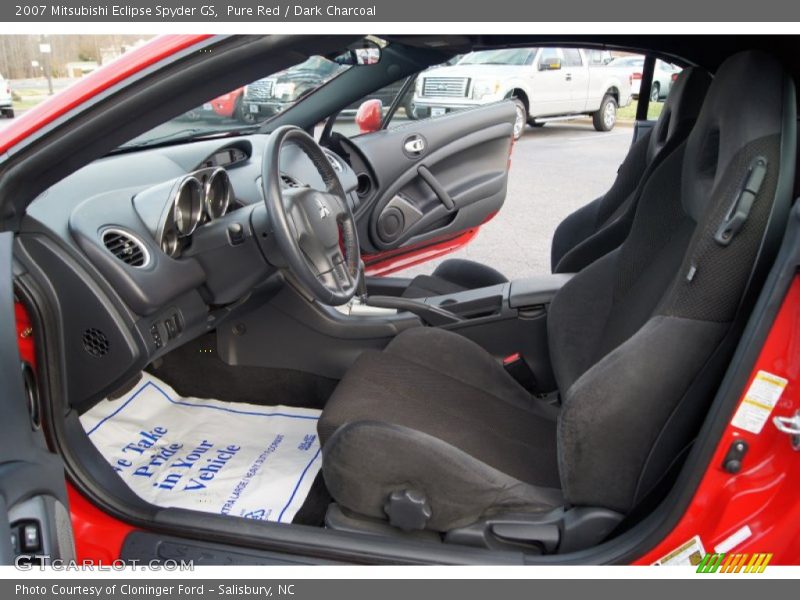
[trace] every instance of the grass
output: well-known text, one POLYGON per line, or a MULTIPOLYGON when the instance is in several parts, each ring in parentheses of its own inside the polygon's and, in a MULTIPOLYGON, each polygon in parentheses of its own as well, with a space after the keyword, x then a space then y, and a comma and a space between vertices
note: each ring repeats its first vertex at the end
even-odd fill
MULTIPOLYGON (((635 120, 638 103, 638 100, 633 100, 630 105, 619 109, 617 114, 618 120, 628 120, 632 121, 635 120)), ((663 102, 659 102, 655 103, 651 102, 648 107, 648 119, 657 119, 663 108, 663 102)))
POLYGON ((27 110, 34 107, 43 101, 46 97, 45 95, 41 98, 34 99, 28 98, 18 101, 14 101, 13 104, 15 111, 20 111, 27 110))
POLYGON ((48 92, 47 88, 14 88, 14 93, 20 96, 47 96, 48 92))

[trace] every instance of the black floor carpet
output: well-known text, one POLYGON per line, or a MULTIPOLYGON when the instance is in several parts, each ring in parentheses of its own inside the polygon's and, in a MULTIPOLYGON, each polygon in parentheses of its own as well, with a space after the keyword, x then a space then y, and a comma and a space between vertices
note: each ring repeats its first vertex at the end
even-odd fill
POLYGON ((246 366, 231 366, 221 360, 216 351, 216 336, 212 333, 187 343, 167 354, 160 361, 146 369, 152 374, 171 386, 181 395, 235 402, 243 402, 261 405, 282 405, 322 409, 336 386, 336 380, 294 370, 246 366))
MULTIPOLYGON (((303 372, 291 370, 244 366, 231 366, 221 360, 216 351, 216 336, 212 333, 186 344, 164 356, 159 362, 148 367, 148 371, 172 387, 181 395, 263 405, 281 404, 290 406, 322 409, 335 388, 337 381, 303 372)), ((320 472, 315 479, 304 503, 293 519, 293 523, 316 526, 323 526, 326 509, 332 500, 320 472)))

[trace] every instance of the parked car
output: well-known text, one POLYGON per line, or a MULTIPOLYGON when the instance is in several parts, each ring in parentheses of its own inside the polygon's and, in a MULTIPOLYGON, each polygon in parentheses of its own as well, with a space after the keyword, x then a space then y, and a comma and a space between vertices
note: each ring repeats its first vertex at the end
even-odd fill
POLYGON ((341 70, 342 66, 321 56, 315 56, 298 65, 252 83, 245 86, 241 110, 239 116, 244 122, 256 122, 283 111, 301 98, 326 82, 337 74, 341 70))
POLYGON ((238 118, 242 120, 241 115, 243 108, 242 100, 244 91, 244 87, 240 87, 215 98, 185 113, 184 117, 189 120, 195 121, 200 120, 238 118))
POLYGON ((429 70, 418 78, 413 101, 416 117, 436 116, 461 109, 483 105, 505 99, 513 99, 518 114, 513 136, 519 139, 526 123, 539 126, 549 121, 592 115, 594 127, 599 131, 609 131, 615 126, 617 107, 626 106, 631 102, 630 79, 621 71, 604 64, 608 57, 602 52, 571 48, 516 48, 473 52, 463 57, 457 64, 429 70))
MULTIPOLYGON (((650 101, 661 101, 667 97, 681 69, 658 58, 655 62, 655 68, 650 95, 650 101)), ((644 57, 640 56, 618 57, 609 62, 609 66, 616 67, 628 73, 631 89, 631 94, 634 99, 639 97, 644 61, 644 57)))
POLYGON ((15 115, 12 95, 9 83, 4 78, 0 73, 0 112, 4 118, 13 118, 15 115))

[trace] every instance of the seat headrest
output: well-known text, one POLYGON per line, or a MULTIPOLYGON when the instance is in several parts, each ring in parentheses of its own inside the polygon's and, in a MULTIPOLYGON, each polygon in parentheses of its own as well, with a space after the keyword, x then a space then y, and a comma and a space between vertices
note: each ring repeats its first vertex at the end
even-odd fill
POLYGON ((731 160, 747 145, 757 140, 784 132, 788 105, 794 102, 793 85, 779 62, 773 56, 761 51, 745 51, 728 58, 720 67, 715 75, 695 126, 688 138, 683 164, 682 183, 683 209, 697 221, 701 219, 707 204, 731 160))
POLYGON ((681 133, 686 135, 699 116, 703 103, 712 80, 710 74, 702 68, 694 67, 688 67, 679 73, 670 90, 659 117, 653 128, 648 145, 648 160, 652 160, 675 134, 681 133))

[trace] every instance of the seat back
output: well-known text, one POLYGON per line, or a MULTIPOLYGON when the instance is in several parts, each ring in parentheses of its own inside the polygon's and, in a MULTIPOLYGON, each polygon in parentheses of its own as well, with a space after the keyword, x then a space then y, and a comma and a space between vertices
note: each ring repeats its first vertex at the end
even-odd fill
POLYGON ((572 273, 580 270, 619 246, 628 235, 642 184, 660 161, 684 141, 694 125, 712 78, 705 70, 695 67, 688 67, 681 72, 676 80, 653 128, 633 144, 621 166, 612 187, 603 195, 569 215, 558 227, 554 234, 551 251, 551 267, 554 273, 572 273))
POLYGON ((601 506, 627 513, 649 493, 697 432, 736 340, 734 324, 746 316, 749 307, 741 303, 757 262, 771 262, 765 254, 767 233, 780 235, 792 198, 796 139, 794 86, 777 61, 762 52, 744 52, 728 59, 718 70, 695 125, 685 142, 663 159, 644 183, 630 233, 620 247, 577 274, 555 297, 548 317, 551 354, 563 404, 558 426, 559 473, 566 500, 575 505, 601 506), (748 213, 743 221, 735 214, 748 213))

